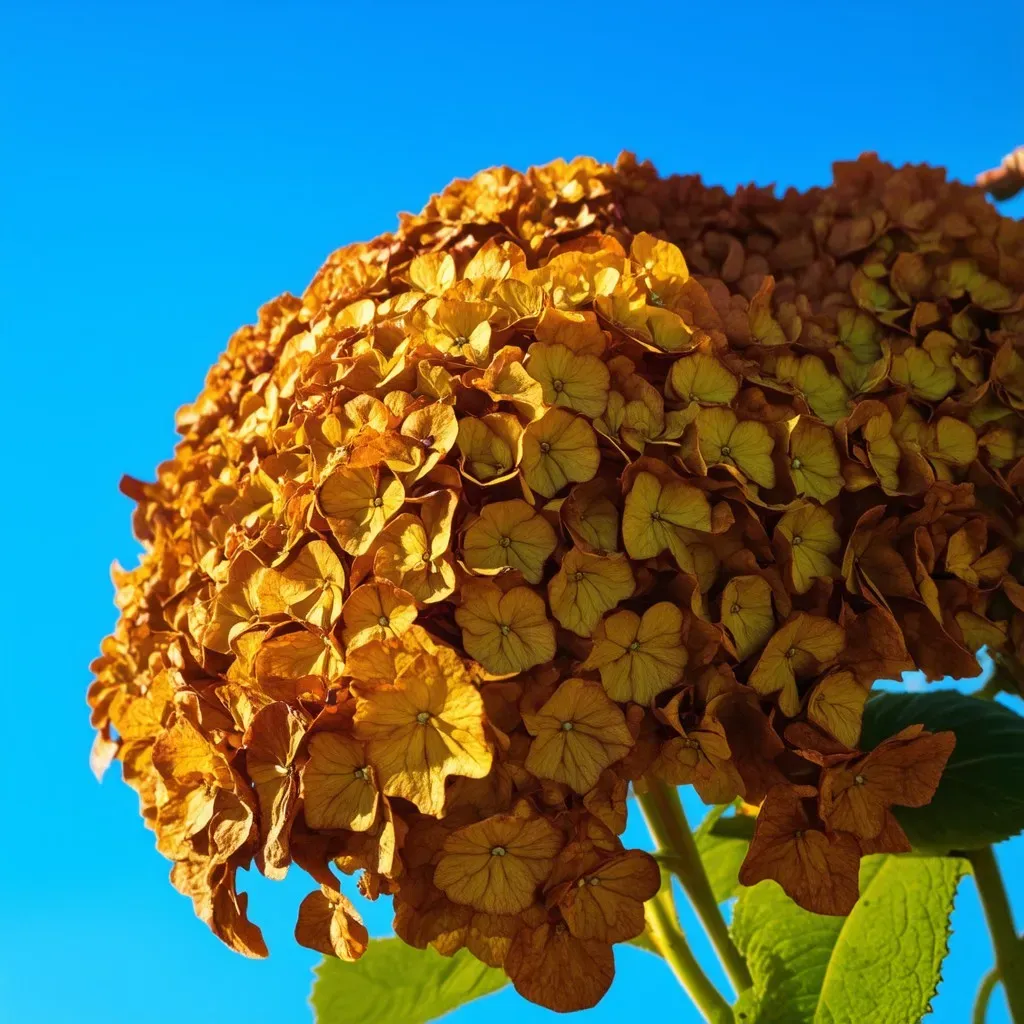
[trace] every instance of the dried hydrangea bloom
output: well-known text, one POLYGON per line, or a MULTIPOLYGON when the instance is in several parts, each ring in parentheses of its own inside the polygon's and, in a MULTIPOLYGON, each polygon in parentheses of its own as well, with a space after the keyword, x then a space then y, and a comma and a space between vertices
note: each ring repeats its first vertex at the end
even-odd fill
POLYGON ((741 879, 773 878, 806 909, 844 914, 856 899, 859 858, 909 845, 890 809, 931 799, 953 739, 909 728, 871 751, 859 750, 862 710, 873 681, 917 668, 930 677, 975 674, 978 647, 1024 658, 1021 507, 1024 491, 1024 226, 1000 217, 981 194, 928 167, 891 168, 871 156, 836 165, 833 185, 801 194, 746 186, 732 195, 692 177, 666 178, 626 154, 613 167, 586 158, 519 173, 503 167, 455 183, 388 235, 334 252, 301 297, 282 295, 232 338, 197 400, 177 415, 182 440, 153 483, 124 480, 144 553, 138 568, 114 573, 121 619, 93 667, 94 766, 118 760, 181 890, 220 939, 247 956, 267 954, 235 875, 252 864, 272 879, 298 867, 314 880, 298 912, 297 941, 331 955, 358 958, 368 939, 337 875, 358 873, 364 895, 393 897, 398 936, 449 955, 462 948, 507 973, 523 996, 559 1011, 593 1006, 613 980, 612 945, 637 935, 659 874, 651 858, 622 846, 628 784, 690 784, 709 803, 738 797, 762 806, 741 879))

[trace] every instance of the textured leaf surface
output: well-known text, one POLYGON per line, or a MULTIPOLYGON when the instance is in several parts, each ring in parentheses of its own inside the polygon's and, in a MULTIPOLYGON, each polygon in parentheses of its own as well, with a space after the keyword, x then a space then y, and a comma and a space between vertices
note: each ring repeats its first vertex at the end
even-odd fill
POLYGON ((929 731, 953 730, 958 740, 931 803, 921 808, 894 807, 894 813, 913 844, 921 850, 939 852, 960 849, 975 849, 1007 839, 1024 829, 1024 719, 1001 704, 950 691, 914 694, 884 693, 874 697, 866 703, 861 744, 867 750, 910 724, 922 723, 929 731))
POLYGON ((966 865, 961 859, 940 857, 888 857, 869 885, 841 931, 825 974, 815 1024, 843 1024, 854 1021, 866 1024, 915 1024, 927 1013, 941 978, 941 964, 948 951, 949 922, 956 890, 966 865))
POLYGON ((431 950, 418 950, 397 939, 373 939, 363 957, 354 963, 326 958, 315 971, 316 978, 311 999, 317 1024, 426 1024, 473 1000, 502 988, 509 981, 502 971, 485 966, 464 949, 448 959, 431 950))
POLYGON ((940 965, 946 952, 953 898, 965 865, 960 860, 937 857, 866 857, 861 870, 861 898, 848 918, 819 916, 798 908, 774 882, 766 881, 742 892, 735 909, 732 930, 735 941, 747 959, 755 984, 736 1005, 736 1019, 743 1024, 915 1024, 925 1015, 940 979, 940 965))

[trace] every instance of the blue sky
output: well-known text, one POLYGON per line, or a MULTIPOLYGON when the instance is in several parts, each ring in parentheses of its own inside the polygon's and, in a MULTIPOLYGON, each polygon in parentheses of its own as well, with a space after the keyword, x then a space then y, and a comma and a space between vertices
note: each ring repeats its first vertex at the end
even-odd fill
MULTIPOLYGON (((128 503, 116 490, 121 473, 147 478, 172 449, 174 409, 192 399, 230 332, 281 290, 300 291, 332 248, 391 229, 400 209, 417 209, 449 180, 497 163, 524 166, 582 152, 610 160, 625 147, 653 160, 663 172, 701 171, 713 183, 824 184, 832 161, 873 148, 892 161, 933 161, 968 179, 1024 140, 1024 95, 1017 70, 1024 45, 1024 7, 978 0, 966 8, 946 2, 823 4, 534 2, 424 4, 115 2, 12 0, 0 9, 0 262, 0 321, 7 372, 8 482, 0 520, 9 548, 2 602, 8 640, 2 678, 9 709, 8 813, 0 857, 0 1020, 3 1024, 214 1023, 233 1017, 254 1024, 302 1021, 314 957, 291 939, 295 906, 310 886, 294 873, 284 884, 249 878, 252 910, 273 949, 268 962, 248 962, 219 945, 167 882, 167 867, 138 819, 134 795, 112 774, 101 787, 88 773, 87 666, 115 619, 108 573, 111 559, 134 562, 128 503)), ((665 969, 645 953, 626 949, 607 1001, 580 1020, 597 1023, 656 1008, 683 1022, 697 1019, 665 969)), ((953 946, 934 1020, 962 1022, 991 955, 970 884, 959 897, 953 946)), ((451 1021, 545 1021, 552 1017, 506 992, 454 1014, 451 1021)), ((377 934, 387 928, 386 908, 372 907, 367 918, 377 934)), ((1000 853, 1019 869, 1024 848, 1018 840, 1000 853)), ((1024 920, 1024 884, 1017 869, 1013 895, 1024 920)), ((1000 998, 989 1021, 1007 1020, 1000 998)))

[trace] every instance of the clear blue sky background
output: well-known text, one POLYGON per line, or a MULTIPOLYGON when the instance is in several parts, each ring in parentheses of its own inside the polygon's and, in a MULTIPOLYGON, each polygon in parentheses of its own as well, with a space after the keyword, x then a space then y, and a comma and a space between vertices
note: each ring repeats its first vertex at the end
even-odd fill
MULTIPOLYGON (((311 885, 294 874, 283 884, 249 878, 252 910, 273 949, 268 962, 245 961, 217 943, 167 882, 167 867, 138 819, 134 795, 112 773, 101 787, 88 772, 87 665, 115 618, 107 569, 113 558, 133 563, 128 502, 116 490, 123 471, 147 479, 172 448, 172 411, 193 397, 230 332, 284 288, 299 293, 330 249, 392 228, 399 209, 416 209, 451 179, 500 162, 519 167, 584 152, 610 160, 624 147, 652 159, 662 171, 700 171, 712 182, 825 183, 831 161, 874 148, 888 159, 938 162, 967 179, 1024 139, 1024 13, 1017 2, 778 4, 607 2, 399 3, 125 2, 9 0, 0 11, 0 314, 6 371, 6 469, 0 522, 7 547, 2 595, 6 648, 1 671, 7 719, 6 810, 0 854, 0 1020, 7 1024, 302 1023, 314 957, 290 938, 295 906, 311 885)), ((587 1024, 658 1011, 681 1023, 697 1018, 659 962, 626 948, 613 990, 587 1024)), ((964 884, 956 914, 953 950, 933 1020, 961 1023, 991 956, 972 886, 964 884)), ((454 1022, 553 1020, 508 991, 453 1015, 454 1022)), ((1020 841, 1000 850, 1024 920, 1020 841)), ((373 907, 367 917, 378 935, 389 926, 385 907, 373 907)), ((1007 1020, 1001 998, 989 1021, 1007 1020)))

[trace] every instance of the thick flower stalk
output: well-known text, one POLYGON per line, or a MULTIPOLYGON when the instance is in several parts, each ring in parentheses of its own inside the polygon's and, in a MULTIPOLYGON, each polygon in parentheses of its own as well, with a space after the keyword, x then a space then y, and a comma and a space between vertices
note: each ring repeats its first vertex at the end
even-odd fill
POLYGON ((860 857, 910 848, 891 808, 929 802, 954 742, 911 726, 867 752, 858 748, 862 708, 874 681, 919 668, 929 677, 976 675, 978 648, 1024 657, 1024 588, 1018 582, 1024 529, 1024 227, 998 215, 980 193, 926 167, 892 168, 871 157, 835 166, 835 184, 803 194, 748 187, 731 196, 692 177, 662 178, 627 154, 613 167, 582 158, 520 173, 501 168, 455 183, 392 234, 333 253, 301 298, 283 295, 234 336, 195 403, 178 414, 182 440, 153 483, 125 480, 144 554, 138 569, 114 571, 121 619, 102 649, 90 694, 99 769, 116 756, 181 890, 221 940, 248 956, 267 953, 235 882, 239 867, 280 879, 294 863, 316 882, 298 910, 297 941, 354 960, 369 940, 335 873, 357 874, 364 896, 393 896, 396 933, 411 946, 462 949, 505 971, 525 998, 562 1011, 594 1005, 613 980, 612 945, 639 936, 660 872, 650 855, 622 847, 627 790, 691 784, 709 804, 741 799, 761 809, 740 880, 774 879, 805 909, 844 915, 857 899, 860 857))

